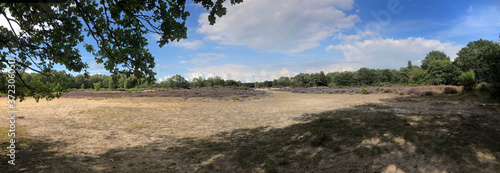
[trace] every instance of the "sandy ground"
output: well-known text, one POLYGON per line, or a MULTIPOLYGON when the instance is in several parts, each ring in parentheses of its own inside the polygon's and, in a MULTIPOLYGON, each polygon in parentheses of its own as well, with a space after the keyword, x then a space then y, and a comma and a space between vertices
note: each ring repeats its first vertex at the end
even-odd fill
MULTIPOLYGON (((365 95, 356 94, 352 95, 344 94, 327 95, 309 94, 299 94, 287 92, 269 91, 272 95, 257 99, 247 99, 243 101, 234 101, 230 99, 195 98, 188 99, 173 97, 132 97, 110 98, 95 97, 79 98, 62 98, 49 101, 42 100, 37 104, 32 98, 17 104, 18 116, 17 125, 24 127, 29 138, 49 140, 54 143, 63 142, 67 145, 57 147, 58 152, 69 153, 89 157, 95 157, 112 149, 123 147, 144 146, 164 138, 202 138, 237 129, 263 127, 281 128, 298 122, 293 117, 299 117, 305 113, 314 113, 368 103, 376 103, 380 100, 397 96, 389 94, 365 95)), ((0 108, 3 113, 7 110, 7 104, 1 104, 0 108)), ((7 121, 0 121, 0 127, 8 127, 7 121)), ((6 99, 2 98, 0 102, 7 103, 6 99)))

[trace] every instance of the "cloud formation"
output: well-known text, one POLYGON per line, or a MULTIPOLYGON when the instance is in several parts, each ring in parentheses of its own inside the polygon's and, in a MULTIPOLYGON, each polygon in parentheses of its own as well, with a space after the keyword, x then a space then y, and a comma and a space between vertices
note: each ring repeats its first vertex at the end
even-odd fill
POLYGON ((176 47, 180 47, 186 49, 194 50, 200 48, 203 44, 204 43, 200 40, 195 40, 191 41, 185 40, 179 40, 181 41, 177 42, 174 41, 172 45, 176 47))
POLYGON ((275 70, 271 71, 261 70, 259 71, 260 68, 237 64, 224 64, 222 65, 218 65, 202 67, 192 68, 187 69, 193 72, 185 75, 187 80, 191 80, 196 77, 201 76, 205 78, 218 76, 226 80, 228 79, 239 80, 243 82, 253 82, 258 81, 271 80, 276 79, 283 76, 291 77, 299 73, 289 71, 286 67, 280 70, 275 70))
POLYGON ((321 40, 333 35, 333 33, 343 29, 353 28, 356 22, 360 21, 359 17, 355 14, 348 14, 344 11, 349 11, 353 9, 354 4, 354 0, 340 0, 336 1, 326 0, 311 1, 295 0, 275 0, 271 1, 261 0, 246 0, 244 3, 232 6, 226 3, 228 15, 218 18, 216 24, 212 26, 207 20, 208 13, 201 14, 198 21, 200 26, 197 32, 205 35, 205 39, 218 42, 219 44, 226 45, 248 46, 249 48, 270 53, 276 52, 287 53, 296 53, 319 46, 321 40))
POLYGON ((422 60, 428 52, 435 50, 442 51, 448 55, 452 60, 456 57, 456 53, 464 46, 460 45, 456 45, 448 42, 444 43, 438 40, 428 39, 417 37, 419 38, 395 39, 384 39, 379 37, 377 38, 336 45, 331 45, 326 48, 326 50, 340 50, 344 55, 346 63, 356 64, 360 67, 381 68, 398 68, 406 65, 408 60, 411 60, 416 66, 419 59, 422 60))

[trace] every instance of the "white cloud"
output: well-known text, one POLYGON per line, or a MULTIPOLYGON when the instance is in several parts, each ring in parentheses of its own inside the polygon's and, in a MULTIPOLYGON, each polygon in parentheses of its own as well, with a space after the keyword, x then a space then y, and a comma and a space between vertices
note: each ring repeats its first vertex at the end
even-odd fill
POLYGON ((89 67, 89 70, 105 70, 105 68, 103 64, 99 64, 95 61, 92 61, 89 67))
MULTIPOLYGON (((183 39, 177 42, 178 41, 175 41, 171 42, 170 44, 176 47, 178 47, 186 49, 194 50, 199 48, 203 45, 203 41, 199 40, 188 41, 188 40, 183 39)), ((161 39, 161 35, 157 34, 149 34, 150 37, 156 41, 158 41, 161 39)))
POLYGON ((159 41, 161 39, 161 35, 157 34, 151 34, 148 36, 151 36, 155 41, 159 41))
POLYGON ((492 39, 497 40, 500 27, 500 18, 492 16, 500 16, 499 6, 491 6, 484 8, 480 10, 472 10, 472 6, 470 6, 467 12, 468 13, 458 20, 459 22, 453 24, 453 27, 444 30, 438 33, 438 35, 447 38, 459 38, 472 37, 476 39, 482 38, 483 39, 492 39))
POLYGON ((158 82, 166 81, 168 78, 171 78, 171 76, 165 76, 162 78, 158 78, 158 82))
POLYGON ((473 10, 474 11, 472 7, 472 5, 470 6, 469 7, 467 11, 467 14, 472 14, 473 10))
POLYGON ((188 62, 195 64, 206 64, 216 60, 217 60, 228 57, 224 54, 214 53, 198 53, 195 58, 192 59, 188 62))
POLYGON ((216 53, 197 53, 191 60, 187 61, 186 60, 182 60, 178 63, 184 64, 188 64, 187 63, 193 64, 206 65, 216 60, 222 59, 228 57, 224 54, 216 53))
POLYGON ((181 40, 178 42, 173 42, 173 46, 177 47, 181 47, 181 48, 194 50, 200 48, 202 46, 203 42, 200 40, 189 41, 187 40, 181 40))
POLYGON ((355 71, 362 67, 362 66, 359 65, 361 64, 343 62, 341 63, 336 63, 329 65, 325 66, 327 67, 317 68, 308 69, 307 68, 306 73, 317 73, 321 71, 325 72, 323 73, 336 72, 351 71, 355 71))
POLYGON ((193 72, 189 74, 187 78, 190 80, 195 77, 201 76, 205 78, 217 76, 221 77, 223 79, 231 79, 244 82, 253 82, 258 81, 271 80, 276 79, 283 76, 291 77, 299 73, 289 71, 286 67, 278 70, 268 71, 253 67, 245 65, 233 64, 226 64, 222 65, 218 65, 187 69, 193 72))
POLYGON ((456 58, 456 53, 464 46, 460 45, 455 45, 451 43, 446 43, 436 40, 420 38, 396 39, 384 39, 378 38, 337 45, 331 45, 327 47, 327 51, 333 49, 342 51, 346 61, 342 63, 336 68, 343 68, 342 64, 346 67, 355 68, 351 70, 356 70, 360 67, 381 68, 399 68, 406 65, 408 60, 411 60, 415 64, 425 57, 427 53, 433 50, 443 51, 445 53, 452 59, 456 58))
POLYGON ((223 45, 232 45, 247 46, 253 49, 269 52, 296 53, 319 46, 319 42, 334 33, 342 29, 348 29, 354 27, 355 22, 361 21, 356 14, 347 14, 343 11, 353 10, 354 0, 340 0, 336 1, 326 0, 319 0, 314 2, 299 0, 275 0, 271 1, 259 0, 245 0, 245 2, 237 5, 232 6, 226 4, 228 15, 218 18, 214 26, 209 25, 207 18, 208 13, 201 14, 198 21, 200 25, 198 32, 206 35, 206 39, 218 42, 223 45))
MULTIPOLYGON (((11 24, 17 36, 18 35, 19 37, 20 30, 20 26, 16 24, 17 23, 11 21, 9 26, 8 20, 2 15, 0 15, 0 26, 2 26, 6 28, 10 31, 12 31, 11 26, 10 26, 11 24)), ((7 17, 11 19, 13 19, 8 8, 6 8, 5 11, 7 17)))

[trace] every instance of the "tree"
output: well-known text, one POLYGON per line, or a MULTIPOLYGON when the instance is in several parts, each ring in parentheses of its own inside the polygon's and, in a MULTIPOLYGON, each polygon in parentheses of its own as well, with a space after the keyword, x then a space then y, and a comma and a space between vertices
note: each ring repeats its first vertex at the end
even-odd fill
POLYGON ((350 86, 353 84, 351 83, 354 77, 354 73, 349 71, 345 71, 338 74, 338 75, 334 77, 335 84, 341 86, 350 86))
POLYGON ((194 88, 200 88, 205 86, 204 83, 204 79, 200 76, 197 78, 193 78, 191 83, 191 87, 194 88))
POLYGON ((446 60, 450 61, 450 59, 444 52, 440 51, 432 50, 434 51, 429 52, 426 56, 422 62, 421 68, 425 70, 427 69, 430 62, 437 60, 446 60))
POLYGON ((116 88, 116 84, 113 80, 109 80, 108 85, 108 89, 113 90, 116 88))
POLYGON ((495 48, 497 44, 492 41, 479 39, 479 40, 469 42, 466 47, 464 47, 457 53, 457 57, 454 61, 453 64, 458 67, 461 71, 465 72, 471 70, 473 70, 476 76, 476 79, 480 81, 484 81, 486 80, 489 67, 489 63, 484 59, 486 59, 485 55, 488 51, 489 48, 495 48))
POLYGON ((362 85, 372 85, 374 83, 374 79, 375 75, 374 74, 374 70, 363 67, 364 68, 360 68, 356 73, 356 76, 359 81, 359 84, 362 85))
POLYGON ((471 70, 467 72, 464 72, 458 77, 460 85, 461 85, 465 88, 462 89, 465 91, 472 91, 474 89, 476 82, 475 74, 474 71, 471 70))
POLYGON ((435 85, 444 84, 453 84, 457 75, 458 70, 459 69, 452 65, 452 63, 448 60, 434 60, 429 63, 427 71, 427 81, 431 84, 435 85))
POLYGON ((101 83, 93 83, 94 88, 97 92, 98 91, 101 89, 101 83))
MULTIPOLYGON (((117 80, 119 74, 134 75, 139 79, 145 78, 150 82, 155 82, 153 69, 155 65, 153 55, 144 47, 148 44, 145 35, 149 33, 157 34, 161 36, 158 42, 160 47, 173 41, 178 41, 187 37, 186 19, 191 14, 185 9, 186 0, 149 0, 111 1, 76 0, 63 3, 4 3, 0 4, 1 15, 7 19, 9 27, 0 26, 0 62, 0 72, 7 68, 9 57, 15 57, 15 75, 20 79, 16 81, 16 91, 15 96, 22 101, 25 96, 33 96, 37 101, 41 98, 52 99, 58 96, 66 89, 63 83, 66 79, 62 75, 53 74, 52 70, 55 64, 60 64, 70 71, 79 72, 88 68, 88 64, 82 61, 80 51, 76 48, 78 44, 82 43, 85 35, 90 36, 95 42, 96 48, 90 44, 84 43, 85 50, 94 55, 97 63, 101 64, 113 75, 113 80, 117 80), (41 81, 29 83, 22 80, 21 72, 29 69, 45 76, 46 84, 38 85, 41 81), (15 32, 14 28, 17 24, 21 32, 15 32)), ((220 17, 226 14, 226 9, 223 5, 224 0, 194 0, 195 3, 200 4, 210 12, 208 19, 212 25, 216 22, 216 16, 220 17)), ((230 0, 231 5, 240 3, 244 0, 230 0)), ((6 93, 7 87, 0 87, 0 91, 6 93)), ((1 75, 4 82, 7 78, 1 75)))
POLYGON ((175 75, 171 78, 173 83, 171 85, 172 88, 188 88, 188 82, 185 78, 178 74, 175 75))
POLYGON ((426 71, 422 69, 419 67, 412 67, 411 70, 411 75, 409 81, 410 81, 409 83, 417 85, 424 85, 428 83, 426 76, 427 77, 426 71))

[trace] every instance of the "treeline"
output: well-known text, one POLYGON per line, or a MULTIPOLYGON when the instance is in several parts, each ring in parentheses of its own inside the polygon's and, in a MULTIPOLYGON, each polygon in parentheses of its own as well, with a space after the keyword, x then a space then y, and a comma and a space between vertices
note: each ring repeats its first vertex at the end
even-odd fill
MULTIPOLYGON (((51 71, 52 75, 62 76, 66 81, 65 85, 67 89, 100 89, 119 90, 138 89, 161 88, 184 88, 217 87, 227 87, 245 89, 245 85, 241 81, 229 80, 225 80, 220 77, 210 77, 206 79, 201 77, 195 78, 190 82, 180 75, 176 75, 166 80, 159 83, 149 83, 144 79, 139 79, 133 75, 132 76, 120 75, 114 81, 111 76, 97 74, 85 76, 86 75, 78 75, 74 76, 64 71, 51 71)), ((24 73, 23 76, 24 81, 29 82, 36 81, 31 79, 44 77, 44 75, 37 73, 24 73)), ((41 79, 42 83, 49 80, 41 79)), ((246 87, 250 87, 251 85, 246 84, 246 87)))
POLYGON ((293 77, 281 77, 272 81, 255 82, 254 87, 294 87, 345 86, 379 86, 396 84, 417 86, 426 85, 470 85, 465 87, 467 88, 479 82, 494 83, 500 83, 500 45, 496 42, 480 39, 480 40, 469 42, 467 46, 461 49, 457 54, 457 58, 452 62, 449 57, 443 51, 432 51, 428 53, 422 62, 421 66, 414 66, 410 60, 406 67, 402 67, 398 70, 394 69, 377 69, 361 68, 356 71, 333 72, 325 74, 324 72, 314 73, 310 74, 304 73, 299 74, 293 77))
MULTIPOLYGON (((112 90, 142 89, 149 88, 186 88, 217 87, 250 88, 277 87, 317 87, 326 86, 330 87, 337 86, 363 86, 404 85, 418 86, 425 85, 470 85, 466 88, 472 87, 478 82, 496 83, 500 82, 500 47, 499 43, 481 39, 476 41, 471 42, 457 53, 457 58, 452 62, 448 56, 444 52, 438 51, 432 51, 428 53, 422 62, 421 66, 414 66, 410 60, 406 67, 402 67, 398 70, 394 69, 377 69, 361 68, 356 71, 332 72, 326 74, 322 71, 318 73, 301 73, 292 77, 283 77, 269 81, 250 83, 242 83, 241 81, 229 80, 225 80, 218 76, 206 78, 199 77, 189 81, 180 75, 176 75, 159 83, 149 83, 143 79, 139 79, 134 76, 119 75, 115 81, 111 76, 97 74, 89 76, 80 75, 74 76, 63 71, 52 71, 59 76, 63 76, 67 79, 66 88, 79 88, 83 89, 94 88, 106 88, 112 90)), ((40 78, 42 74, 34 73, 25 73, 23 79, 29 83, 32 78, 40 78)))

